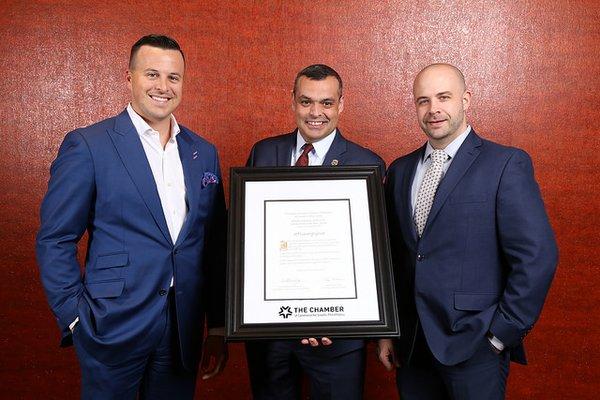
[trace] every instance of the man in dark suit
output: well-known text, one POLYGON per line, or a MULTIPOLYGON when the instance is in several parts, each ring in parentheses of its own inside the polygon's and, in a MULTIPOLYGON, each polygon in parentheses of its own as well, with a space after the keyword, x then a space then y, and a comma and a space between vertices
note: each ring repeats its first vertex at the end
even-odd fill
POLYGON ((557 249, 528 154, 521 150, 504 146, 480 138, 467 123, 465 112, 470 105, 471 93, 466 87, 462 73, 449 64, 433 64, 422 70, 415 79, 413 91, 419 124, 429 140, 423 147, 393 162, 385 178, 390 237, 395 269, 402 336, 395 350, 390 339, 379 340, 379 359, 389 370, 396 363, 398 389, 403 399, 503 399, 510 359, 522 363, 526 361, 522 341, 539 316, 557 264, 557 249))
MULTIPOLYGON (((345 139, 337 127, 338 118, 343 109, 342 80, 336 71, 324 64, 310 65, 297 74, 292 95, 292 108, 296 119, 297 129, 290 133, 261 140, 252 147, 247 165, 253 167, 276 166, 307 166, 378 165, 383 175, 385 167, 383 160, 373 152, 345 139)), ((299 399, 301 390, 301 372, 305 373, 310 381, 311 399, 361 399, 363 390, 365 357, 363 340, 332 340, 328 338, 306 338, 301 340, 284 340, 247 342, 246 349, 254 399, 299 399)))
POLYGON ((67 135, 51 168, 51 178, 41 208, 41 225, 37 238, 37 256, 43 285, 62 334, 62 346, 74 343, 82 372, 81 397, 85 399, 193 398, 199 357, 202 349, 204 379, 224 368, 226 352, 222 334, 224 323, 224 234, 221 230, 226 216, 217 151, 213 145, 177 123, 172 113, 181 101, 185 64, 183 53, 176 41, 165 36, 150 35, 142 38, 132 47, 127 79, 132 101, 121 114, 87 127, 75 130, 67 135), (77 244, 86 230, 89 236, 83 276, 77 261, 77 244), (209 334, 202 348, 205 314, 208 320, 209 334))

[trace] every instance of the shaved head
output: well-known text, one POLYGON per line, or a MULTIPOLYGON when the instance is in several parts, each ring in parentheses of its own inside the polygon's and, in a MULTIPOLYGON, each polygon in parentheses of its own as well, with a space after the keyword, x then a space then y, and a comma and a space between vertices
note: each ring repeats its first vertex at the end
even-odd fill
POLYGON ((413 92, 418 80, 424 75, 429 72, 434 73, 438 73, 444 71, 454 74, 460 85, 463 91, 466 90, 466 85, 464 76, 462 72, 458 68, 453 65, 446 63, 435 63, 427 66, 420 71, 415 78, 413 86, 413 92))

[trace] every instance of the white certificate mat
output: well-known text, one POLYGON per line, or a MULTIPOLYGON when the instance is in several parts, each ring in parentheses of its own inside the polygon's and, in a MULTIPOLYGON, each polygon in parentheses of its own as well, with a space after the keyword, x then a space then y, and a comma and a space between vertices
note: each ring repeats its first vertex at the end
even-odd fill
POLYGON ((300 322, 371 321, 380 319, 377 291, 366 179, 321 179, 317 180, 273 181, 245 181, 244 246, 243 324, 295 323, 300 322))
POLYGON ((265 264, 264 268, 265 280, 265 301, 356 298, 356 286, 351 225, 350 199, 333 199, 331 200, 268 200, 264 201, 265 217, 265 237, 264 241, 265 255, 265 264))

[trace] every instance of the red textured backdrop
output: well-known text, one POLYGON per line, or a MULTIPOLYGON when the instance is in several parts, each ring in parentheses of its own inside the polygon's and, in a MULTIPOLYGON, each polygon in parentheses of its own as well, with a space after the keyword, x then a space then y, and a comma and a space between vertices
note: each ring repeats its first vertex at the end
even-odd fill
MULTIPOLYGON (((0 57, 3 74, 0 83, 0 128, 3 144, 0 153, 0 233, 2 261, 0 272, 0 398, 77 399, 79 374, 74 351, 57 348, 58 332, 43 295, 34 258, 34 237, 38 223, 38 208, 46 186, 49 166, 66 131, 118 113, 126 106, 128 95, 124 80, 129 46, 142 35, 153 32, 173 35, 187 54, 186 86, 183 104, 176 113, 178 120, 215 143, 220 152, 223 171, 242 165, 253 142, 276 133, 290 131, 293 126, 289 97, 294 74, 304 66, 321 61, 338 69, 345 82, 346 106, 340 123, 346 136, 377 151, 388 162, 423 143, 411 101, 412 78, 419 69, 432 62, 445 61, 461 67, 474 94, 470 119, 477 131, 487 138, 526 149, 533 157, 538 178, 559 245, 561 261, 541 319, 527 341, 530 363, 527 368, 512 364, 508 399, 592 399, 600 392, 599 262, 599 208, 597 181, 588 168, 600 165, 598 136, 600 73, 600 4, 596 1, 339 1, 103 1, 2 1, 0 16, 0 57)), ((199 397, 205 399, 244 399, 250 396, 242 346, 233 344, 229 366, 221 377, 197 385, 199 397)), ((396 398, 393 377, 377 364, 370 350, 365 398, 396 398)))

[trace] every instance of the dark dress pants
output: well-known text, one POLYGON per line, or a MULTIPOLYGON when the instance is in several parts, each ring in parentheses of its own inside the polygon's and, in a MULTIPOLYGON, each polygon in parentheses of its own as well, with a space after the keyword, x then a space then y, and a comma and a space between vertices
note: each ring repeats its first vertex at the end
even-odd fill
POLYGON ((423 332, 419 327, 412 358, 409 363, 400 367, 397 371, 397 386, 402 400, 504 400, 506 384, 509 370, 509 351, 504 351, 500 354, 495 353, 487 338, 483 337, 480 344, 472 357, 465 361, 453 366, 445 366, 435 359, 426 342, 423 332))
POLYGON ((267 341, 247 342, 246 349, 252 391, 254 400, 297 400, 301 398, 303 373, 309 381, 310 400, 358 400, 362 399, 364 384, 365 358, 365 351, 363 347, 332 357, 325 357, 322 352, 300 344, 294 340, 282 340, 278 341, 267 341))
POLYGON ((180 361, 177 329, 175 318, 175 305, 174 296, 170 292, 168 304, 163 314, 164 320, 160 322, 164 325, 163 335, 151 353, 134 357, 119 365, 111 366, 106 365, 99 361, 81 345, 78 335, 85 333, 78 331, 79 326, 75 327, 73 338, 81 369, 81 399, 90 400, 150 399, 192 399, 195 391, 196 373, 185 370, 182 366, 180 361))

